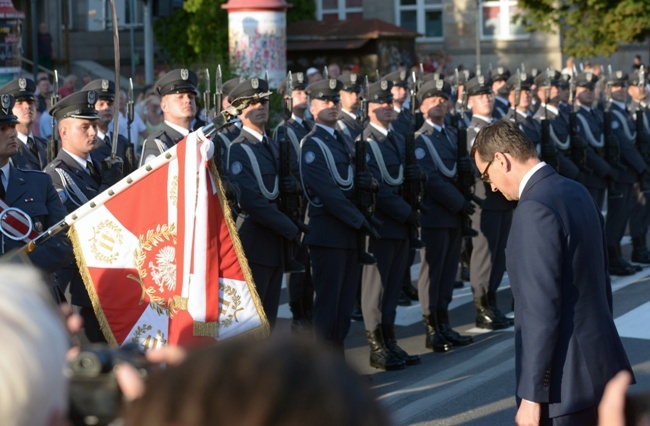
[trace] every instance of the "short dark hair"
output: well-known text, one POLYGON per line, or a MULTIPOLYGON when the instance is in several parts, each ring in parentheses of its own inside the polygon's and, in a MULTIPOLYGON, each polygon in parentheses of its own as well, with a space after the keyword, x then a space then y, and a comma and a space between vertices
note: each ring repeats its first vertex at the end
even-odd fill
POLYGON ((479 131, 474 142, 470 155, 473 158, 477 152, 482 160, 488 162, 492 160, 497 152, 508 153, 514 158, 520 161, 524 161, 538 157, 537 151, 531 140, 512 122, 506 119, 502 119, 488 125, 479 131))

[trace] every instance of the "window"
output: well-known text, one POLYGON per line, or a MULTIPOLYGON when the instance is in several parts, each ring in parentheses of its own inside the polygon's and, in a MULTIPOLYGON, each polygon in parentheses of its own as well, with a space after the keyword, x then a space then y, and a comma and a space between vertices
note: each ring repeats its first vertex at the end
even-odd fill
POLYGON ((317 0, 317 20, 330 21, 352 19, 363 19, 363 0, 317 0))
POLYGON ((397 25, 417 32, 423 35, 418 40, 442 40, 443 36, 443 25, 442 0, 397 0, 396 4, 398 20, 397 25))
POLYGON ((516 0, 488 0, 480 3, 481 11, 480 15, 481 21, 481 38, 484 40, 502 40, 525 39, 529 37, 529 34, 525 32, 524 28, 521 24, 512 22, 512 18, 520 12, 516 0))

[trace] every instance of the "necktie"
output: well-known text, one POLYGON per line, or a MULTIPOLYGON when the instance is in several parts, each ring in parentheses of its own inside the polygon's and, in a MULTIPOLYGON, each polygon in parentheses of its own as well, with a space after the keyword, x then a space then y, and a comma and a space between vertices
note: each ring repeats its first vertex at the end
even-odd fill
POLYGON ((444 127, 442 127, 440 132, 442 136, 443 139, 447 140, 447 141, 450 145, 452 148, 456 148, 454 143, 452 141, 448 136, 447 132, 446 132, 444 127))
POLYGON ((395 151, 399 156, 400 152, 397 145, 397 144, 391 132, 389 131, 387 135, 387 139, 391 144, 395 151))
POLYGON ((275 162, 279 155, 279 151, 277 154, 275 151, 275 146, 271 144, 269 139, 265 136, 263 136, 262 143, 269 153, 275 162))
POLYGON ((311 131, 311 127, 307 121, 305 120, 303 120, 302 123, 302 125, 308 132, 311 131))
POLYGON ((38 152, 34 140, 30 135, 27 140, 27 144, 29 149, 37 158, 39 157, 38 152))
POLYGON ((88 162, 87 160, 87 168, 90 173, 91 177, 94 179, 97 184, 101 184, 101 178, 99 174, 92 161, 93 160, 89 160, 88 162))
POLYGON ((4 174, 2 170, 0 170, 0 199, 4 200, 6 198, 6 194, 4 185, 3 180, 3 176, 4 174))

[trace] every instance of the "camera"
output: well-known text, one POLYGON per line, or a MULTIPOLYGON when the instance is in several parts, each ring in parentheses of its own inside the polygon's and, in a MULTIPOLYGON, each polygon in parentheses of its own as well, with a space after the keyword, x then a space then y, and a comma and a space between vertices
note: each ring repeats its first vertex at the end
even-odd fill
POLYGON ((112 349, 106 345, 98 344, 82 348, 81 352, 68 363, 66 374, 69 380, 70 413, 69 417, 73 425, 108 425, 119 416, 122 406, 122 393, 117 382, 113 367, 121 363, 129 363, 140 373, 141 377, 146 378, 148 365, 143 352, 134 344, 128 344, 117 349, 112 349))

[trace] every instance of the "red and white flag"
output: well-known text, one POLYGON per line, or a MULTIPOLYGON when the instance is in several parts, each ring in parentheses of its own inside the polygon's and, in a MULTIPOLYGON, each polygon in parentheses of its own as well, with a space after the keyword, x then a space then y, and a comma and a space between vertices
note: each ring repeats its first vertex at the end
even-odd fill
POLYGON ((136 343, 146 350, 165 345, 192 346, 203 343, 211 343, 244 333, 268 334, 269 327, 258 296, 221 186, 208 165, 212 144, 200 131, 192 133, 152 163, 137 170, 104 193, 105 202, 98 197, 88 203, 92 211, 86 215, 80 207, 79 218, 72 226, 70 232, 79 268, 104 334, 110 344, 136 343))

